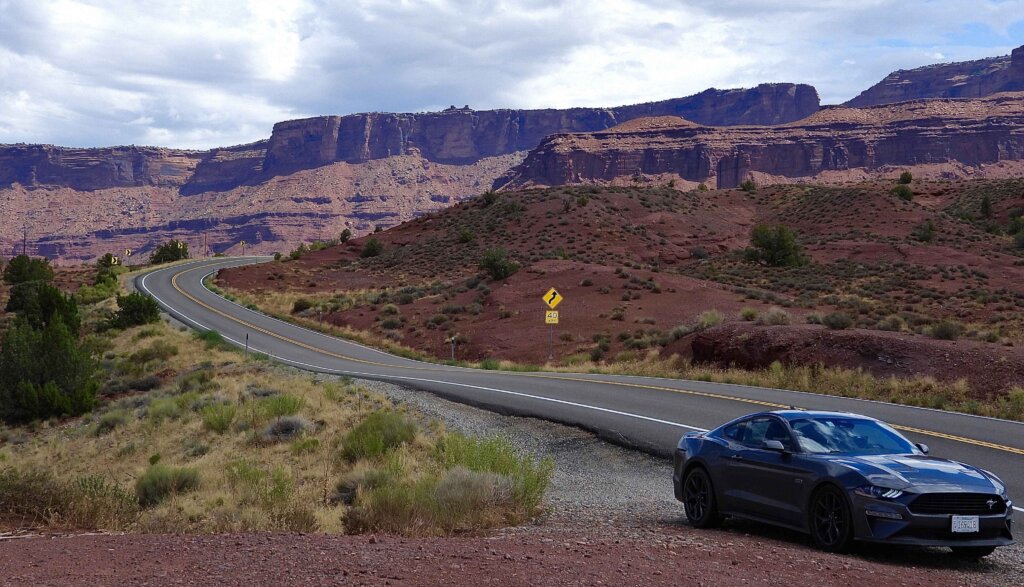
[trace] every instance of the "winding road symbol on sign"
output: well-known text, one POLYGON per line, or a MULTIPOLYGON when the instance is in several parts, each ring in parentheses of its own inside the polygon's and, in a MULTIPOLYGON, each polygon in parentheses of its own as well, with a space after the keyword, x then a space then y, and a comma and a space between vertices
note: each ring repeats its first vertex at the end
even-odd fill
POLYGON ((554 310, 560 303, 564 299, 560 293, 556 289, 552 288, 544 295, 544 300, 550 309, 554 310))

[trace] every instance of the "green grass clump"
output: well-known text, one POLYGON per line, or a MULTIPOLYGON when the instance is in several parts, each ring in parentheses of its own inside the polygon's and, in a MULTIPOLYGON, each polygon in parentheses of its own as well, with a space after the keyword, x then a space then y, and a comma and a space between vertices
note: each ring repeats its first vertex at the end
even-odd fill
POLYGON ((166 420, 177 420, 183 416, 184 411, 178 398, 172 397, 162 397, 151 400, 147 410, 147 416, 149 420, 155 424, 159 424, 166 420))
POLYGON ((217 403, 202 408, 201 413, 204 429, 214 432, 218 434, 223 434, 228 431, 235 417, 238 408, 233 404, 223 403, 217 403))
POLYGON ((196 331, 193 335, 196 339, 204 343, 207 349, 229 350, 234 351, 238 349, 231 344, 216 330, 207 330, 205 331, 196 331))
POLYGON ((719 325, 724 322, 724 315, 717 310, 707 310, 700 314, 697 319, 697 324, 699 328, 704 329, 719 325))
POLYGON ((853 319, 847 314, 843 312, 837 312, 826 315, 822 320, 822 322, 828 329, 836 330, 849 329, 853 324, 853 319))
POLYGON ((305 405, 305 401, 300 397, 289 394, 277 394, 264 398, 260 400, 260 408, 268 419, 272 419, 295 415, 299 413, 305 405))
POLYGON ((342 440, 342 455, 350 461, 376 458, 405 443, 411 442, 416 436, 417 428, 415 424, 407 419, 402 415, 389 410, 380 410, 371 414, 362 422, 348 433, 342 440))
POLYGON ((549 458, 537 461, 519 454, 507 439, 497 437, 489 439, 479 440, 454 433, 446 436, 437 446, 437 459, 445 468, 464 467, 471 471, 497 474, 509 478, 517 502, 527 510, 532 511, 538 507, 549 484, 554 466, 553 461, 549 458))
POLYGON ((97 420, 95 431, 96 436, 101 436, 110 432, 119 427, 128 423, 130 419, 130 415, 126 409, 116 409, 102 414, 97 420))
POLYGON ((148 468, 143 475, 138 478, 135 487, 135 492, 139 505, 143 507, 151 507, 157 505, 171 496, 196 490, 199 486, 199 472, 195 469, 170 467, 156 462, 148 468))

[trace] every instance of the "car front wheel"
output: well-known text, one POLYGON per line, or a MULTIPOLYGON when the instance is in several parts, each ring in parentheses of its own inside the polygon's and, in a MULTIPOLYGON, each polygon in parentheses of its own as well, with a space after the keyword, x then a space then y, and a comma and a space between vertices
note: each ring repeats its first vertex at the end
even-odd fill
POLYGON ((720 521, 711 480, 706 471, 700 467, 695 467, 688 472, 683 482, 683 498, 684 510, 691 525, 698 528, 710 528, 718 525, 720 521))
POLYGON ((852 517, 849 506, 845 497, 837 488, 830 486, 825 486, 814 494, 810 502, 810 531, 813 542, 817 548, 830 552, 843 552, 849 549, 853 539, 852 517))

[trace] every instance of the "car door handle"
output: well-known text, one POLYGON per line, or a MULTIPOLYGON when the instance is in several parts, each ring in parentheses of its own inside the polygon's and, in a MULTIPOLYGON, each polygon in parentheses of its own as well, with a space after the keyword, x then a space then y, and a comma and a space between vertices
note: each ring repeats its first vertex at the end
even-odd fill
POLYGON ((744 459, 742 456, 733 454, 729 458, 730 460, 737 461, 743 461, 744 459))

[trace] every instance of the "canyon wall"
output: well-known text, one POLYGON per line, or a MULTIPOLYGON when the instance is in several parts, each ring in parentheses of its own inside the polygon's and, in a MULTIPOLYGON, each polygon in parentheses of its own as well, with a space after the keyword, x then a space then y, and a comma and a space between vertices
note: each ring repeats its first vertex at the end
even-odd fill
POLYGON ((1012 51, 1011 55, 965 62, 939 64, 908 70, 897 70, 844 105, 853 107, 866 107, 926 98, 979 98, 1002 92, 1024 91, 1024 45, 1012 51))
POLYGON ((519 165, 494 182, 496 188, 512 189, 537 185, 557 185, 586 182, 607 182, 646 175, 667 174, 721 188, 734 187, 758 173, 777 178, 812 178, 824 172, 949 163, 975 166, 1024 159, 1024 92, 974 100, 926 100, 865 109, 827 108, 802 121, 769 127, 713 127, 684 123, 647 127, 637 124, 595 133, 560 134, 549 137, 519 165))

